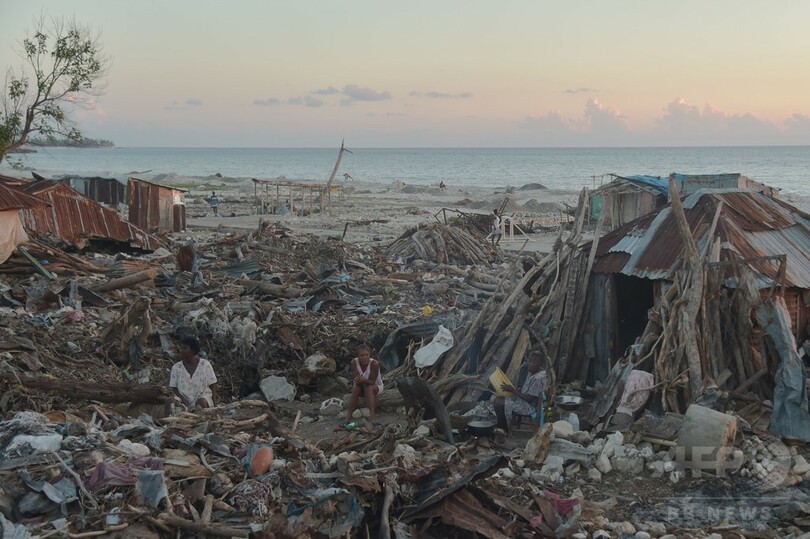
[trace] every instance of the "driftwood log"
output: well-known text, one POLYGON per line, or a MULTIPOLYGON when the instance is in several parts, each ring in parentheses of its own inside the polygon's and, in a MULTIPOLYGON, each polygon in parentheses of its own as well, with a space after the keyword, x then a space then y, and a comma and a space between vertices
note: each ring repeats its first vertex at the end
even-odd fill
POLYGON ((163 403, 171 396, 167 387, 154 385, 137 385, 111 382, 100 384, 60 378, 19 376, 15 376, 7 373, 0 373, 0 377, 11 383, 18 382, 24 387, 75 399, 93 400, 108 403, 136 402, 141 403, 163 403))

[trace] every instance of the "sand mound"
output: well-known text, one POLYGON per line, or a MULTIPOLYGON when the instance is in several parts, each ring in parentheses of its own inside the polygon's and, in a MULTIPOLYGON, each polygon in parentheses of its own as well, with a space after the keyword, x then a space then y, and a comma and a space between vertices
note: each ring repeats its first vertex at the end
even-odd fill
POLYGON ((549 189, 545 186, 539 183, 530 183, 522 186, 517 189, 521 191, 532 190, 545 190, 549 189))
POLYGON ((567 208, 562 204, 557 202, 541 202, 536 199, 530 199, 524 203, 522 209, 525 211, 529 211, 535 213, 556 213, 560 211, 563 211, 567 208))

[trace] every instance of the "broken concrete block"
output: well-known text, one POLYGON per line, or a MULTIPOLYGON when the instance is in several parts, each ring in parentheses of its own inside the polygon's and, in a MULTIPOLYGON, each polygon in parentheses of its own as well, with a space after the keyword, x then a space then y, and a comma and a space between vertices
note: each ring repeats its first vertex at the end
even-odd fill
POLYGON ((562 420, 553 422, 553 433, 555 438, 569 439, 573 436, 574 432, 573 426, 569 422, 562 420))
POLYGON ((577 431, 571 436, 571 441, 579 444, 587 446, 592 441, 593 437, 588 431, 577 431))
POLYGON ((298 371, 298 380, 299 384, 307 385, 321 377, 332 377, 336 371, 336 364, 335 360, 320 353, 316 353, 307 357, 302 366, 298 371))
POLYGON ((290 384, 285 378, 277 376, 269 376, 262 379, 260 383, 260 387, 267 401, 272 402, 284 400, 291 401, 294 399, 296 390, 294 385, 290 384))
POLYGON ((637 455, 635 456, 614 456, 611 460, 612 467, 619 473, 637 475, 643 471, 644 467, 644 459, 637 455))

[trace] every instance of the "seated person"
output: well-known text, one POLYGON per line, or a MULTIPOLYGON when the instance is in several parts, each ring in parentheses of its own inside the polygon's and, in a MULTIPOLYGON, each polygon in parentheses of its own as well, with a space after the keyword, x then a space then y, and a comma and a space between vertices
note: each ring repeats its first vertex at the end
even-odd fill
POLYGON ((369 419, 373 424, 376 420, 376 398, 382 393, 383 385, 379 361, 371 358, 372 349, 369 345, 363 344, 358 347, 357 356, 351 362, 351 370, 353 377, 353 387, 346 415, 347 423, 351 421, 353 413, 357 406, 358 401, 361 394, 365 397, 370 413, 369 419))
POLYGON ((546 373, 542 369, 542 357, 539 351, 534 351, 528 357, 528 374, 520 391, 506 384, 502 385, 501 390, 512 393, 512 396, 504 397, 496 397, 495 402, 495 409, 498 420, 498 426, 508 432, 511 418, 514 413, 521 415, 531 416, 533 421, 537 420, 536 415, 538 398, 545 392, 547 383, 546 373))
POLYGON ((199 357, 200 345, 199 340, 195 337, 185 337, 181 339, 180 352, 180 361, 174 364, 171 370, 169 385, 177 397, 191 410, 198 408, 208 408, 213 406, 216 400, 216 385, 217 379, 211 364, 208 360, 199 357))

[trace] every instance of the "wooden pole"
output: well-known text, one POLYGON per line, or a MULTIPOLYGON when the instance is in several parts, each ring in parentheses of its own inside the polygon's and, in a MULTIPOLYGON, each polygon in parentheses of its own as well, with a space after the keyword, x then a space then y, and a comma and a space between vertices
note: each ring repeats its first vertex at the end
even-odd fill
POLYGON ((93 289, 94 292, 101 293, 129 287, 142 282, 156 278, 157 273, 156 269, 151 268, 139 272, 116 279, 111 280, 93 289))

